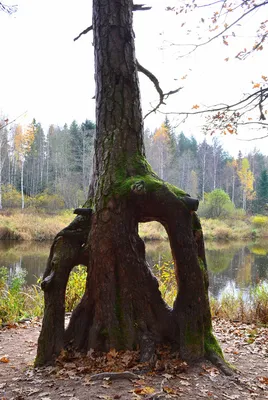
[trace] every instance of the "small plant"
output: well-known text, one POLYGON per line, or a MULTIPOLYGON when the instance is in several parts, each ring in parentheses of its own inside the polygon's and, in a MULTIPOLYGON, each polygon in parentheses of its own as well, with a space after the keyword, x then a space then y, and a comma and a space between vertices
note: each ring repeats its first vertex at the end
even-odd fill
POLYGON ((76 269, 71 272, 67 286, 66 290, 65 301, 66 312, 68 312, 72 311, 79 302, 81 298, 84 293, 85 289, 87 273, 87 270, 85 266, 80 265, 76 269))
POLYGON ((165 302, 171 307, 172 307, 177 294, 177 287, 175 274, 174 267, 174 263, 175 262, 171 261, 169 262, 165 262, 161 265, 156 264, 153 268, 159 283, 159 289, 165 302))
POLYGON ((0 323, 15 322, 15 321, 24 317, 24 297, 22 293, 23 286, 25 282, 26 271, 21 271, 12 276, 10 276, 6 268, 2 267, 0 271, 0 323))

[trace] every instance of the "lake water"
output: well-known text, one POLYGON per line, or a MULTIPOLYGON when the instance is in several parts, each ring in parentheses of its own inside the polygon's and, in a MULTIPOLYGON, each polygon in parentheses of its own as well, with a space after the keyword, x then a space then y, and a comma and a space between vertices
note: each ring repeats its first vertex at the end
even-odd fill
MULTIPOLYGON (((234 291, 240 289, 246 292, 253 286, 264 280, 268 280, 268 240, 256 243, 216 243, 206 242, 206 252, 210 281, 210 291, 215 297, 219 297, 224 291, 234 291)), ((29 242, 0 241, 0 267, 4 266, 8 268, 11 275, 23 269, 27 271, 26 280, 28 284, 36 284, 37 278, 41 277, 45 269, 51 243, 29 242)), ((146 243, 146 252, 148 263, 152 267, 156 264, 162 265, 164 262, 171 263, 172 259, 169 243, 165 241, 153 241, 146 243)))

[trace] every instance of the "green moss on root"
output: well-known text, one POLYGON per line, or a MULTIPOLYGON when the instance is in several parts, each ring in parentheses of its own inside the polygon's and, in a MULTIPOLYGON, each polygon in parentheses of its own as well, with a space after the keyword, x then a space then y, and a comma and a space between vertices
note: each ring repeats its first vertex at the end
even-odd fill
POLYGON ((210 353, 214 353, 218 356, 224 361, 224 356, 221 348, 217 340, 213 334, 211 330, 209 330, 205 335, 205 353, 208 355, 212 354, 210 353))

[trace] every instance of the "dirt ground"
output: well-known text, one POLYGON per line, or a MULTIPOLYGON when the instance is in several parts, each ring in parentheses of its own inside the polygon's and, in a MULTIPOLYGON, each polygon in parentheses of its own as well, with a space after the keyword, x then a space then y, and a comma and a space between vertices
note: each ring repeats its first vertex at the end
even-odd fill
POLYGON ((194 365, 188 365, 177 359, 165 359, 164 352, 160 352, 158 359, 152 368, 144 365, 137 365, 134 361, 135 356, 134 352, 127 352, 119 354, 113 349, 106 355, 101 355, 90 352, 82 359, 75 354, 71 357, 62 356, 61 361, 54 367, 38 369, 33 369, 33 363, 36 352, 37 340, 40 329, 40 322, 33 321, 18 327, 10 327, 0 330, 0 400, 23 400, 27 399, 46 400, 63 400, 116 399, 125 400, 144 399, 149 400, 181 399, 185 400, 204 399, 241 399, 245 400, 254 399, 268 399, 268 328, 258 328, 253 325, 218 320, 214 322, 214 330, 229 362, 238 369, 231 377, 224 375, 207 360, 194 365), (113 377, 96 380, 91 378, 93 374, 112 370, 117 371, 130 371, 129 374, 117 372, 113 377))

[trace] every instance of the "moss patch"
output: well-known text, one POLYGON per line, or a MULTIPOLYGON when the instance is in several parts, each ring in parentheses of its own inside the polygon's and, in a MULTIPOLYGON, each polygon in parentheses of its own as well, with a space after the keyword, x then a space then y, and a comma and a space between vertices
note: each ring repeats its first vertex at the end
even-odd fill
POLYGON ((207 355, 211 353, 214 353, 224 360, 224 356, 221 348, 217 340, 213 334, 211 330, 207 332, 205 336, 205 352, 207 355))
POLYGON ((165 182, 165 184, 170 191, 177 197, 182 197, 186 196, 186 192, 179 188, 167 182, 165 182))

